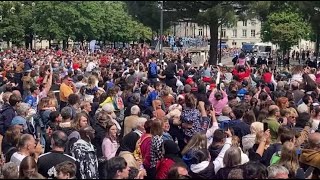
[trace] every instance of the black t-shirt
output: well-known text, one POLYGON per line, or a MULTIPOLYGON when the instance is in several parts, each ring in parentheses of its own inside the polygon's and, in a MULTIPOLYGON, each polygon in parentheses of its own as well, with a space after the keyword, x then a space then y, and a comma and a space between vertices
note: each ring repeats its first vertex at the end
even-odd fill
POLYGON ((63 162, 68 161, 75 163, 75 158, 66 154, 63 152, 52 151, 41 155, 38 160, 37 164, 38 168, 38 172, 42 175, 47 178, 51 177, 52 178, 54 177, 55 167, 57 165, 63 162))

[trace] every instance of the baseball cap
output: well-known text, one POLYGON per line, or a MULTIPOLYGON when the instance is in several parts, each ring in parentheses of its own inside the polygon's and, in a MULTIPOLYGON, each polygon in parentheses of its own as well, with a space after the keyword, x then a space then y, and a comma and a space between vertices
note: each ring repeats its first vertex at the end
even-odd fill
POLYGON ((27 126, 26 125, 26 121, 23 117, 19 116, 15 116, 12 120, 11 124, 12 126, 17 125, 27 126))

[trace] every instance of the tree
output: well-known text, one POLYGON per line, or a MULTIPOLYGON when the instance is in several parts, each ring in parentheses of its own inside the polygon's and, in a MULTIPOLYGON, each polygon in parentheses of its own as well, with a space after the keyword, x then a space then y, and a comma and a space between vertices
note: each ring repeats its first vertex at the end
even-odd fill
POLYGON ((22 40, 23 40, 24 36, 24 28, 22 22, 21 24, 20 16, 21 10, 22 12, 21 6, 19 2, 9 1, 10 2, 2 1, 0 4, 1 19, 0 24, 0 36, 3 40, 7 42, 8 46, 10 41, 14 44, 19 45, 22 40))
POLYGON ((261 30, 262 34, 262 40, 265 42, 271 42, 275 44, 278 44, 283 53, 284 56, 289 49, 293 46, 298 44, 299 40, 303 38, 306 38, 310 32, 310 28, 309 24, 307 24, 299 14, 294 12, 288 11, 283 11, 281 12, 277 12, 270 14, 267 18, 267 20, 263 25, 261 30))

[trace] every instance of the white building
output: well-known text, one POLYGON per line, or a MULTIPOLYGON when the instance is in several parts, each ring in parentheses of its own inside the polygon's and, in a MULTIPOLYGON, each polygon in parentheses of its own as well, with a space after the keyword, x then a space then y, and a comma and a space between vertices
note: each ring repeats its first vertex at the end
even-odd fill
MULTIPOLYGON (((243 43, 257 43, 262 41, 260 37, 261 31, 261 22, 257 19, 251 19, 253 20, 241 21, 237 22, 236 26, 232 27, 222 27, 222 31, 219 26, 218 32, 218 36, 220 39, 220 33, 222 32, 222 43, 227 43, 228 47, 235 48, 241 48, 243 43)), ((205 37, 210 39, 210 29, 208 25, 200 26, 196 23, 186 22, 178 22, 173 24, 171 28, 171 32, 177 37, 196 37, 200 36, 205 37)), ((314 43, 309 41, 300 40, 298 45, 292 48, 303 49, 314 49, 314 43)))

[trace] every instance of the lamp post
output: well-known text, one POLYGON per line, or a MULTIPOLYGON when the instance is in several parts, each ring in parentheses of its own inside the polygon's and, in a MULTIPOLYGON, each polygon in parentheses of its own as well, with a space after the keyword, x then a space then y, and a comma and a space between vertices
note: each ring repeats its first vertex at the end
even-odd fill
POLYGON ((161 7, 160 16, 160 62, 162 62, 163 58, 163 37, 162 39, 163 33, 163 1, 160 1, 160 9, 161 7))

